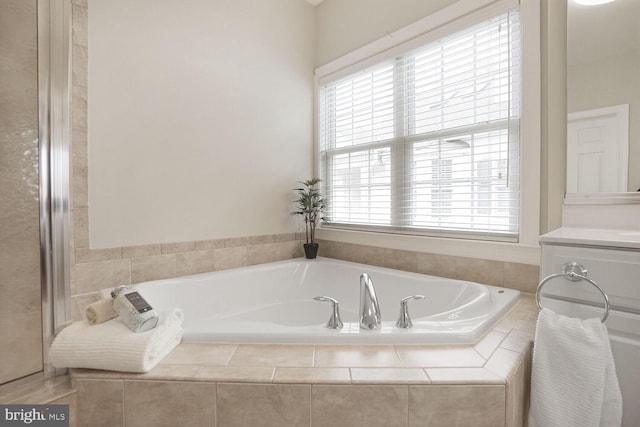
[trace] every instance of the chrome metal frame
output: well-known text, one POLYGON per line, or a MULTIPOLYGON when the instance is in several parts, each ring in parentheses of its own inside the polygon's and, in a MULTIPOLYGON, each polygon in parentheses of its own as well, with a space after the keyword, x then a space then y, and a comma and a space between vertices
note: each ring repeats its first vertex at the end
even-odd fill
POLYGON ((43 334, 43 375, 50 378, 58 373, 48 361, 48 349, 55 335, 67 323, 69 309, 70 289, 69 235, 70 225, 69 213, 70 175, 70 110, 71 52, 71 0, 38 0, 38 90, 40 174, 40 193, 41 279, 43 334))

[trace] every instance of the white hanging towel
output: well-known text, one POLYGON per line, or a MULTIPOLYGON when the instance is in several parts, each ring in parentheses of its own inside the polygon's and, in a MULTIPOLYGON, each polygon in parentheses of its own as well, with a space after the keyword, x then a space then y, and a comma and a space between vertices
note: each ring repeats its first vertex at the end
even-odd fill
POLYGON ((620 427, 622 415, 622 399, 606 326, 599 319, 595 318, 585 320, 559 315, 548 309, 542 308, 537 321, 532 367, 532 379, 529 418, 529 427, 620 427))

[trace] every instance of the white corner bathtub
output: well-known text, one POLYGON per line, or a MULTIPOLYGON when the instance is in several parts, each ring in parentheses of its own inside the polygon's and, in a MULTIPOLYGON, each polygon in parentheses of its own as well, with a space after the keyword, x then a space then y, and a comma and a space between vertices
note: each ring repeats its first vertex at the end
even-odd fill
POLYGON ((324 258, 314 260, 297 259, 139 284, 135 287, 153 307, 160 310, 179 307, 184 311, 184 341, 264 343, 424 344, 468 344, 476 342, 519 298, 519 291, 474 283, 413 273, 324 258), (367 272, 372 279, 377 293, 382 319, 382 328, 377 330, 360 330, 358 317, 360 276, 367 272), (425 299, 409 301, 409 310, 414 326, 410 329, 398 329, 395 324, 400 312, 400 300, 408 295, 424 294, 425 299), (339 330, 332 330, 325 327, 331 313, 331 304, 316 301, 312 298, 320 295, 333 297, 339 301, 340 312, 344 327, 339 330))

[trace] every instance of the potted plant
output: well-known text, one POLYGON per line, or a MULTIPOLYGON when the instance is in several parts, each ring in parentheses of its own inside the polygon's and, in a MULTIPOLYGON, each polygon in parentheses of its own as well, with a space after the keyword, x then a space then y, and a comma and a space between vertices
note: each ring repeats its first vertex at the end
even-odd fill
POLYGON ((304 187, 294 189, 297 193, 296 206, 296 210, 290 214, 295 215, 301 215, 305 223, 305 227, 306 243, 303 245, 306 258, 311 259, 315 259, 317 255, 319 245, 315 241, 315 231, 318 221, 322 220, 322 213, 325 207, 324 202, 317 185, 321 180, 318 178, 312 178, 299 183, 304 187))

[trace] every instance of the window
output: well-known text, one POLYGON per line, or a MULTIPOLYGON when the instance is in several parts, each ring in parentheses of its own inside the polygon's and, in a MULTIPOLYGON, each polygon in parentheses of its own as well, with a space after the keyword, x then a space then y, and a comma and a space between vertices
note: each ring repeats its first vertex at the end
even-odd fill
POLYGON ((498 240, 517 240, 519 228, 520 182, 519 176, 520 52, 519 13, 511 11, 435 42, 397 56, 374 66, 320 86, 319 157, 327 208, 325 216, 330 225, 361 229, 413 233, 439 234, 498 240))

